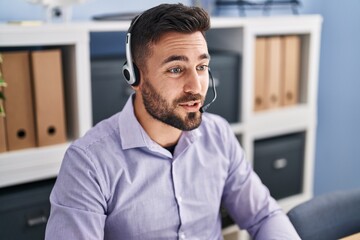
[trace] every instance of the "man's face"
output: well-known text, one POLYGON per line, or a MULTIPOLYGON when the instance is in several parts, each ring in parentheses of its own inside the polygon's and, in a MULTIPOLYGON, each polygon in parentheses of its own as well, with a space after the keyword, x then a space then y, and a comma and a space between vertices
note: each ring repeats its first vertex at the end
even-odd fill
POLYGON ((147 70, 144 74, 143 81, 140 86, 141 94, 145 108, 152 117, 158 120, 181 130, 191 130, 197 128, 201 122, 201 114, 199 110, 203 103, 208 86, 208 72, 209 56, 206 42, 203 36, 200 32, 189 34, 171 32, 164 35, 159 42, 152 46, 152 54, 147 61, 147 70))

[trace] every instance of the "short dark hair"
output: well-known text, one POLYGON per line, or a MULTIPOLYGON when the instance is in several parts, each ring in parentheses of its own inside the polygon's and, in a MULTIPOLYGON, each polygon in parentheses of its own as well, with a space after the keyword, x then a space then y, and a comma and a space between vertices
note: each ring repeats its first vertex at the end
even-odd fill
POLYGON ((134 18, 131 25, 135 24, 131 30, 131 48, 133 60, 138 66, 142 65, 144 68, 146 63, 145 59, 151 55, 151 45, 157 43, 164 34, 169 32, 192 33, 199 31, 205 36, 205 32, 210 28, 210 18, 206 11, 198 7, 189 7, 180 3, 178 4, 161 4, 145 11, 141 15, 134 23, 134 21, 137 17, 134 18))

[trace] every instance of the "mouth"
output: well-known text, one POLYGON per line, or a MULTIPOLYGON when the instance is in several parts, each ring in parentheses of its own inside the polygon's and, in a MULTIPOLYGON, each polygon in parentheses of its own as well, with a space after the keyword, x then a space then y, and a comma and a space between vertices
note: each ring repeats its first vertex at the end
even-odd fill
POLYGON ((181 103, 179 103, 179 106, 183 108, 188 112, 194 112, 199 111, 199 110, 201 106, 201 101, 199 100, 195 101, 189 101, 181 103))

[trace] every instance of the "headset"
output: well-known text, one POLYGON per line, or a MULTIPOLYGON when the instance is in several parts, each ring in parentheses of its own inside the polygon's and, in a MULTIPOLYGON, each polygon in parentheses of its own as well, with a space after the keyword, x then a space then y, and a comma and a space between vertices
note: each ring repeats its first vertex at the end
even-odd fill
POLYGON ((142 15, 143 14, 139 14, 133 21, 131 25, 128 30, 126 37, 126 61, 123 66, 122 70, 123 72, 123 76, 124 76, 127 83, 132 86, 137 86, 140 82, 140 72, 137 66, 134 64, 131 51, 131 32, 133 28, 138 20, 142 15))
MULTIPOLYGON (((134 27, 139 19, 142 15, 142 13, 141 13, 134 19, 131 25, 128 30, 126 37, 126 61, 124 64, 122 69, 123 75, 127 83, 132 86, 137 86, 140 82, 140 72, 137 66, 134 64, 131 51, 131 32, 134 27)), ((217 96, 216 88, 215 83, 209 67, 208 69, 209 77, 211 81, 211 83, 213 94, 213 98, 209 103, 204 106, 201 107, 200 110, 201 113, 205 112, 210 105, 216 100, 217 96)))

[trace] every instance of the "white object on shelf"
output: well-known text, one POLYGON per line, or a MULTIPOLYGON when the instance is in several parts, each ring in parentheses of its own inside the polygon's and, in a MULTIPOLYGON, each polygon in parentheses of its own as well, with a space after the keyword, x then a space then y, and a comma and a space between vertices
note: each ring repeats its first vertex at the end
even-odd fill
POLYGON ((72 6, 73 4, 85 2, 85 0, 28 0, 26 1, 35 4, 39 4, 43 5, 45 13, 45 19, 47 23, 53 22, 56 18, 60 19, 64 22, 70 22, 72 17, 72 6))

